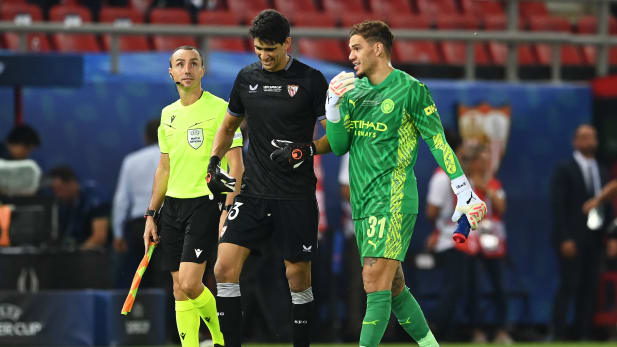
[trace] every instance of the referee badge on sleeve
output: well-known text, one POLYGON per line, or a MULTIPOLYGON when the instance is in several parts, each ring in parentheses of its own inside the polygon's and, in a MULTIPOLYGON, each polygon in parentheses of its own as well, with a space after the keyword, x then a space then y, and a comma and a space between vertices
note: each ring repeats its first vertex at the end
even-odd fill
POLYGON ((299 86, 297 85, 288 85, 287 89, 290 96, 290 97, 294 97, 296 94, 298 90, 299 86))
POLYGON ((204 140, 204 135, 202 127, 197 129, 188 129, 187 132, 187 139, 189 144, 192 148, 197 149, 203 144, 204 140))

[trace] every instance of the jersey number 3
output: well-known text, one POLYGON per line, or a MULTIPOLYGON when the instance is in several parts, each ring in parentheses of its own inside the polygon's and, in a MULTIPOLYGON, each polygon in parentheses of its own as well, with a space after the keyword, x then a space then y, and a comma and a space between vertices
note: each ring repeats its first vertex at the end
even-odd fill
POLYGON ((233 206, 230 210, 227 218, 228 220, 232 220, 236 218, 239 212, 239 207, 243 205, 243 203, 239 202, 236 201, 233 206))

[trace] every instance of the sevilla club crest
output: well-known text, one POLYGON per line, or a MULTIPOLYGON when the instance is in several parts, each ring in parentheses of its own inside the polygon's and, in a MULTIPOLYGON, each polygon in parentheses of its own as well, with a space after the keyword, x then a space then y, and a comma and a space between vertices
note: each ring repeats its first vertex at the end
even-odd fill
POLYGON ((287 89, 290 96, 290 97, 294 97, 296 94, 298 90, 299 86, 297 85, 288 85, 287 89))

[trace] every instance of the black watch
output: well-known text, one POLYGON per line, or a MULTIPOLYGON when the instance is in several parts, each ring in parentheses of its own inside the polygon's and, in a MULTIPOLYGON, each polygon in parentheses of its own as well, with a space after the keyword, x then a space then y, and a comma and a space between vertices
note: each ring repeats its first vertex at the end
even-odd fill
POLYGON ((150 216, 154 218, 156 214, 156 210, 153 210, 149 209, 145 211, 144 218, 148 218, 146 217, 150 216))

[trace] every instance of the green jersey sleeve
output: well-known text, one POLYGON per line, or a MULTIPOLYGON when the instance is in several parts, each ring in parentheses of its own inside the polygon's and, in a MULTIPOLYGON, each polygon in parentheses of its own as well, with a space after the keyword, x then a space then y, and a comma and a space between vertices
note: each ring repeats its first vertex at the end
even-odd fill
POLYGON ((162 153, 169 153, 168 148, 167 141, 166 143, 166 138, 163 126, 163 124, 161 124, 158 128, 157 134, 158 138, 158 142, 161 154, 162 153))
POLYGON ((433 156, 438 164, 451 179, 461 176, 463 172, 459 162, 456 156, 446 140, 441 121, 434 102, 428 88, 422 82, 417 82, 413 87, 415 92, 411 94, 412 99, 409 105, 410 109, 408 113, 412 118, 413 123, 428 146, 433 156))

